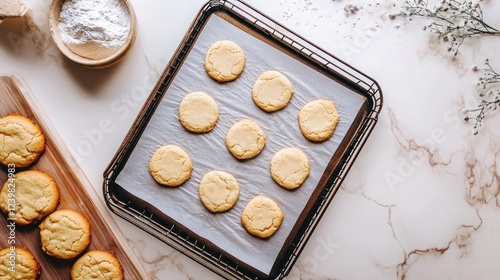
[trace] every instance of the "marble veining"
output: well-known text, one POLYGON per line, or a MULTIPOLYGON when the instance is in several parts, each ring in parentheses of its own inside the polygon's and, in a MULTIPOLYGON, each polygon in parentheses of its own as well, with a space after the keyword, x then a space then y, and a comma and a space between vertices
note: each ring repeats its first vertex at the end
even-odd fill
MULTIPOLYGON (((315 0, 291 0, 265 1, 247 0, 248 3, 379 81, 384 95, 384 107, 377 125, 292 270, 286 279, 371 280, 492 280, 500 278, 500 186, 500 131, 500 114, 489 114, 478 135, 473 136, 471 123, 464 122, 462 110, 477 105, 473 65, 479 65, 488 57, 496 69, 500 69, 499 37, 475 38, 465 41, 457 56, 450 55, 445 44, 435 35, 422 30, 425 19, 407 17, 401 13, 402 0, 315 0)), ((101 191, 102 173, 118 148, 155 82, 170 59, 204 0, 182 1, 164 0, 132 1, 138 20, 138 36, 134 47, 123 61, 107 70, 92 70, 80 67, 64 59, 51 39, 48 27, 48 11, 51 0, 28 0, 32 10, 22 19, 8 19, 0 23, 0 73, 20 73, 97 191, 101 191)), ((147 279, 221 279, 217 275, 179 252, 118 217, 114 216, 138 262, 148 272, 147 279)), ((486 17, 500 28, 500 1, 482 1, 486 17)))

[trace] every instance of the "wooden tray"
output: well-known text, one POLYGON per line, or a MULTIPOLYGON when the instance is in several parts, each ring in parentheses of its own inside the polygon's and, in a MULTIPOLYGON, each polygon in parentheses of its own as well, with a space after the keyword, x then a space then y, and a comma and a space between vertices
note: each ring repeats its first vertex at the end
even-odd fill
MULTIPOLYGON (((61 194, 61 200, 57 209, 71 209, 79 211, 86 216, 91 225, 91 243, 85 252, 89 250, 103 250, 115 252, 124 269, 125 279, 145 279, 146 273, 137 269, 134 265, 138 261, 132 260, 128 256, 134 256, 130 248, 123 247, 118 240, 122 240, 125 245, 125 241, 113 219, 89 182, 85 177, 51 125, 46 119, 43 112, 36 105, 36 101, 17 76, 0 76, 0 117, 13 113, 23 115, 32 119, 42 128, 46 138, 46 150, 35 164, 29 167, 15 170, 17 172, 28 169, 32 169, 42 171, 52 176, 59 186, 61 194)), ((76 259, 62 260, 48 256, 41 250, 38 225, 30 225, 26 227, 16 226, 15 231, 15 245, 27 247, 34 255, 42 267, 39 279, 55 280, 59 279, 70 280, 70 269, 76 259)), ((6 217, 4 215, 0 222, 0 248, 5 248, 13 245, 8 243, 9 234, 6 217)), ((3 166, 0 170, 0 181, 1 187, 7 180, 7 170, 3 166)))

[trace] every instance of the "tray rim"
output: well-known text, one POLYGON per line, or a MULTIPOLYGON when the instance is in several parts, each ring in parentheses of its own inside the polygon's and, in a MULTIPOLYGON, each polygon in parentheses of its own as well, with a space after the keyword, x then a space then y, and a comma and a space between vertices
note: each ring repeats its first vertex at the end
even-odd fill
POLYGON ((202 248, 197 248, 197 242, 193 242, 186 239, 153 220, 153 214, 131 208, 127 202, 122 201, 113 194, 112 182, 117 174, 119 164, 126 158, 127 150, 136 145, 134 139, 138 133, 137 128, 144 128, 161 98, 177 72, 179 64, 184 60, 203 26, 212 13, 219 11, 237 14, 250 24, 254 25, 273 39, 289 45, 303 56, 312 61, 326 71, 333 74, 364 93, 368 104, 368 112, 336 168, 336 177, 331 177, 321 195, 322 199, 317 200, 313 209, 318 209, 308 219, 302 234, 296 237, 293 245, 294 249, 287 257, 286 263, 282 267, 272 278, 280 279, 286 276, 292 268, 341 184, 375 126, 383 103, 382 92, 377 82, 363 73, 270 18, 263 13, 244 2, 239 0, 212 0, 205 3, 199 11, 164 71, 160 77, 117 152, 103 174, 103 194, 108 208, 114 213, 145 231, 223 277, 239 279, 261 279, 257 276, 240 270, 238 266, 232 267, 222 259, 205 254, 202 248))

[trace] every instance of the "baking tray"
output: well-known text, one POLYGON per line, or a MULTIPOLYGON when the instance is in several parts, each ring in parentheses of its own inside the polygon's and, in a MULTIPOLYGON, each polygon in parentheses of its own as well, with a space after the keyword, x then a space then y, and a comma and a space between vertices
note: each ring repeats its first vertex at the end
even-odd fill
MULTIPOLYGON (((64 209, 72 209, 80 212, 88 219, 91 227, 91 243, 85 251, 94 250, 102 250, 114 252, 123 266, 125 279, 141 279, 147 275, 142 269, 135 266, 137 260, 131 259, 134 255, 131 249, 127 246, 126 242, 101 198, 81 171, 64 144, 29 90, 19 75, 0 76, 0 117, 15 113, 28 117, 38 124, 42 129, 46 138, 46 147, 44 152, 33 165, 23 168, 16 168, 16 172, 35 169, 46 173, 55 180, 60 190, 61 198, 57 210, 64 209)), ((7 229, 8 222, 3 214, 0 223, 0 249, 16 245, 23 246, 29 249, 34 255, 41 267, 40 280, 65 280, 70 278, 70 270, 76 258, 64 260, 48 256, 42 251, 41 246, 38 225, 16 226, 14 233, 15 244, 10 243, 10 233, 7 229)), ((6 168, 0 167, 0 181, 2 185, 7 181, 8 175, 6 168)))
POLYGON ((225 277, 230 278, 262 279, 281 278, 288 273, 376 122, 382 103, 382 94, 376 82, 298 36, 241 1, 211 1, 203 7, 158 82, 104 175, 104 195, 109 207, 116 213, 225 277), (195 166, 191 179, 180 188, 167 188, 159 186, 149 175, 148 166, 150 157, 157 148, 166 144, 175 144, 183 147, 190 155, 195 166), (205 210, 199 201, 197 187, 202 176, 211 169, 221 169, 233 174, 239 182, 241 189, 239 201, 228 213, 214 215, 205 210), (203 62, 206 51, 211 44, 222 39, 234 40, 244 49, 247 59, 244 73, 234 82, 221 84, 209 79, 203 69, 203 62), (297 113, 304 104, 318 98, 333 99, 341 116, 333 138, 321 143, 308 142, 301 134, 297 122, 297 113), (178 104, 186 93, 200 90, 210 93, 219 105, 220 118, 213 132, 200 135, 186 132, 181 126, 177 117, 178 104), (246 203, 256 194, 264 194, 277 201, 285 214, 282 226, 271 238, 264 240, 251 236, 239 225, 239 218, 246 203), (271 179, 268 172, 270 158, 282 147, 298 146, 308 154, 312 167, 310 176, 298 190, 290 191, 278 187, 271 179), (258 109, 251 100, 251 88, 260 71, 275 69, 285 74, 292 82, 296 91, 289 105, 282 110, 269 114, 258 109), (224 135, 232 124, 242 118, 255 119, 265 132, 268 141, 263 152, 253 160, 237 161, 227 151, 224 144, 224 135))

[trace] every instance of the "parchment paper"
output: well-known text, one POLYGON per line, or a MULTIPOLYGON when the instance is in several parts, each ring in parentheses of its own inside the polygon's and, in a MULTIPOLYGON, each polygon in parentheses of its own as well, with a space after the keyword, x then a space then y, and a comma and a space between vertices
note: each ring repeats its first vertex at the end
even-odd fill
POLYGON ((365 98, 305 65, 221 18, 213 14, 157 108, 126 164, 116 179, 116 183, 135 196, 148 202, 173 219, 245 263, 268 275, 284 242, 305 206, 331 158, 364 102, 365 98), (149 159, 158 147, 168 144, 178 145, 188 153, 193 163, 194 168, 191 178, 183 185, 177 188, 163 187, 156 183, 149 173, 149 159), (223 39, 232 40, 242 47, 247 57, 244 73, 234 82, 221 84, 210 79, 204 70, 204 60, 206 52, 212 43, 223 39), (308 102, 319 98, 333 100, 341 117, 333 137, 322 143, 312 143, 305 139, 300 131, 297 120, 298 111, 308 102), (240 187, 240 197, 234 208, 224 213, 212 214, 199 202, 198 187, 203 174, 215 169, 226 171, 235 177, 240 187), (247 202, 260 193, 271 198, 279 204, 285 216, 282 225, 274 235, 265 240, 254 237, 246 232, 240 223, 240 215, 247 202), (204 91, 215 99, 219 106, 220 118, 214 130, 204 134, 189 133, 181 125, 178 118, 178 106, 185 95, 194 91, 204 91), (288 106, 274 113, 266 113, 254 105, 251 96, 251 89, 260 72, 271 69, 278 70, 288 77, 294 86, 295 92, 288 106), (311 173, 302 186, 293 191, 283 189, 272 180, 269 171, 270 160, 276 152, 285 147, 300 147, 307 154, 311 164, 311 173), (229 153, 225 145, 225 134, 232 125, 243 118, 254 119, 266 133, 267 143, 261 154, 251 160, 239 161, 229 153))

